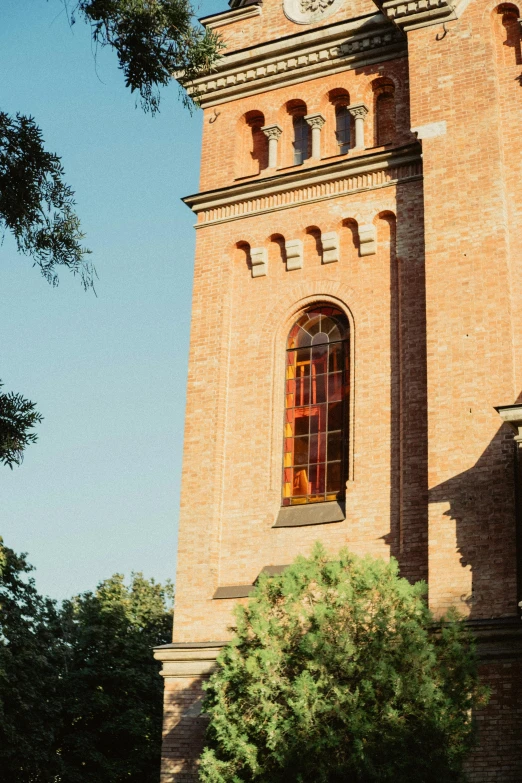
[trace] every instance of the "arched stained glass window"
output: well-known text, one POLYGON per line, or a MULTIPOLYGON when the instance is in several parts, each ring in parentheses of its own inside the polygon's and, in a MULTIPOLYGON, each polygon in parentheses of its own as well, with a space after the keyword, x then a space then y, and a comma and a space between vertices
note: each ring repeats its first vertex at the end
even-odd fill
POLYGON ((321 305, 310 308, 296 322, 288 335, 286 363, 286 393, 284 439, 283 488, 283 506, 343 499, 347 476, 347 456, 349 377, 349 324, 345 314, 334 306, 321 305))

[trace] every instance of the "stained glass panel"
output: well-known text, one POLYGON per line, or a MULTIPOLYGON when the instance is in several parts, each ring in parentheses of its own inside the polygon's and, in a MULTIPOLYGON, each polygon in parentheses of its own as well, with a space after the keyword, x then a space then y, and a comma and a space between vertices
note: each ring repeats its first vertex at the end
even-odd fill
POLYGON ((283 504, 288 505, 318 502, 344 497, 347 470, 348 362, 348 321, 343 312, 332 306, 316 306, 304 313, 294 325, 289 334, 287 348, 286 397, 283 481, 283 504))

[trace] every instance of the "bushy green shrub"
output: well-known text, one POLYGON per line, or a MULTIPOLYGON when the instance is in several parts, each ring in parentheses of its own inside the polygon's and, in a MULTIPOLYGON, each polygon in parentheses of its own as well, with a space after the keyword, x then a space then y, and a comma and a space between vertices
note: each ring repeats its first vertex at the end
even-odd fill
POLYGON ((425 599, 426 587, 423 583, 412 585, 399 576, 397 562, 357 557, 344 550, 334 560, 317 544, 310 558, 301 557, 280 576, 261 578, 246 607, 237 607, 235 637, 220 655, 218 669, 208 682, 204 710, 210 719, 206 746, 200 761, 200 780, 204 783, 342 783, 372 783, 377 780, 398 783, 444 783, 463 780, 462 763, 473 742, 472 708, 487 697, 479 684, 472 638, 454 613, 436 626, 425 599))

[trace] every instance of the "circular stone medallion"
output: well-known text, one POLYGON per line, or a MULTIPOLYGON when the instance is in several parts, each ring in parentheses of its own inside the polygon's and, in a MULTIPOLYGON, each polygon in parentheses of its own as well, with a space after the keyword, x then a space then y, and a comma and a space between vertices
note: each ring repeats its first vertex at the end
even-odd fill
POLYGON ((284 13, 290 20, 299 24, 310 24, 329 16, 341 7, 345 0, 283 0, 284 13))

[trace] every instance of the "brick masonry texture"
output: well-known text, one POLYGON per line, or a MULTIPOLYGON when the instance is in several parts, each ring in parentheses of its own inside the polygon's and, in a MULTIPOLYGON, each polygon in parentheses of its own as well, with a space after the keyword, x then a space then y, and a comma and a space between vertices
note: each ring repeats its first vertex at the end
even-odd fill
MULTIPOLYGON (((250 215, 239 212, 208 226, 200 212, 197 233, 180 522, 174 643, 195 643, 229 639, 235 600, 213 600, 217 587, 252 584, 264 566, 286 564, 321 540, 333 553, 345 545, 356 553, 397 558, 407 579, 428 581, 430 606, 438 615, 454 604, 473 621, 486 623, 492 618, 517 619, 514 465, 513 435, 493 407, 522 401, 522 285, 521 262, 522 102, 519 9, 511 5, 471 0, 455 20, 408 31, 408 55, 228 101, 205 111, 200 191, 214 191, 257 182, 259 200, 277 175, 325 170, 341 160, 335 140, 335 104, 342 93, 346 105, 366 104, 365 150, 351 150, 345 160, 365 162, 375 153, 411 146, 418 135, 422 149, 422 175, 359 187, 353 192, 283 205, 250 215), (305 307, 316 302, 334 303, 347 313, 351 334, 350 456, 345 521, 317 526, 273 529, 280 508, 285 349, 288 330, 305 307), (293 167, 292 114, 298 100, 305 104, 307 114, 322 114, 321 158, 293 167), (277 169, 269 169, 260 126, 280 126, 277 169), (395 116, 386 109, 384 139, 375 132, 376 105, 383 85, 393 93, 395 116), (320 233, 338 232, 339 262, 322 264, 320 233), (285 241, 303 241, 303 268, 287 271, 284 254, 285 241), (377 252, 361 256, 359 227, 374 226, 377 252), (251 248, 267 249, 267 275, 252 276, 251 248)), ((514 783, 522 781, 522 650, 515 654, 491 653, 482 671, 494 694, 488 707, 476 716, 480 742, 467 767, 471 783, 514 783)), ((166 677, 163 783, 196 781, 195 761, 203 744, 204 723, 197 716, 202 679, 166 677)), ((296 25, 284 17, 281 0, 264 0, 260 15, 222 26, 230 50, 238 50, 379 11, 370 0, 346 1, 334 15, 313 26, 296 25)))

